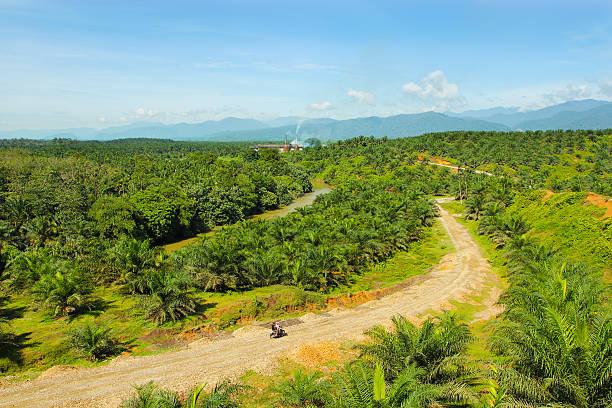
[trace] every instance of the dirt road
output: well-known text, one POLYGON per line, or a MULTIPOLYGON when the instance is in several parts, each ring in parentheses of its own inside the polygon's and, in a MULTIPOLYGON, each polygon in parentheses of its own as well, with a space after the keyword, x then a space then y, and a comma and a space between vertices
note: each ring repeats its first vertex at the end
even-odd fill
MULTIPOLYGON (((256 326, 248 326, 237 331, 232 337, 214 342, 196 341, 183 350, 152 356, 136 357, 121 357, 102 367, 76 369, 52 375, 43 375, 33 381, 6 385, 0 388, 0 407, 116 407, 124 397, 132 393, 132 384, 142 384, 152 380, 166 388, 182 391, 202 382, 213 384, 224 378, 238 376, 248 369, 268 371, 276 363, 277 357, 289 352, 298 346, 324 340, 355 339, 360 338, 364 330, 376 324, 387 324, 392 315, 399 314, 415 317, 431 309, 436 310, 447 307, 450 299, 465 301, 467 297, 481 292, 487 281, 494 279, 487 260, 483 258, 478 247, 465 228, 443 209, 440 219, 454 241, 456 252, 445 256, 426 280, 381 299, 369 302, 349 310, 337 310, 319 315, 309 315, 302 318, 303 323, 289 327, 289 336, 279 339, 269 340, 267 329, 256 326)), ((485 302, 492 305, 494 299, 485 302)))
MULTIPOLYGON (((429 162, 430 165, 434 165, 438 166, 445 167, 457 170, 469 170, 465 168, 461 168, 456 166, 439 163, 431 162, 429 162)), ((489 176, 493 176, 493 174, 483 171, 478 170, 468 169, 478 174, 484 174, 489 176)))

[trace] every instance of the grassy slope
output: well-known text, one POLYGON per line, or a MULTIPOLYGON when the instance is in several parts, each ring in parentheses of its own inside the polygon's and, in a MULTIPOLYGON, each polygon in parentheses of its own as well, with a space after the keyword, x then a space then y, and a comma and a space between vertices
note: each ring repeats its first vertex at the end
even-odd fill
MULTIPOLYGON (((369 272, 358 278, 352 286, 339 288, 330 294, 307 292, 293 286, 277 285, 242 292, 226 293, 194 293, 202 305, 198 314, 176 323, 165 324, 160 328, 168 329, 168 333, 161 333, 156 337, 145 339, 140 337, 158 327, 138 314, 136 306, 137 298, 119 294, 118 288, 100 288, 93 294, 105 300, 107 306, 104 312, 78 316, 73 319, 53 319, 46 311, 29 309, 31 302, 26 295, 13 296, 5 307, 18 317, 11 320, 10 331, 22 338, 24 346, 21 351, 24 367, 29 370, 39 371, 56 364, 68 364, 89 365, 93 364, 75 356, 65 345, 66 331, 89 320, 108 325, 120 339, 130 345, 132 353, 139 355, 163 351, 167 348, 151 347, 155 343, 172 338, 172 333, 213 320, 222 326, 231 328, 248 320, 243 318, 254 317, 260 320, 295 316, 308 309, 324 307, 326 297, 355 292, 392 285, 409 277, 424 273, 432 266, 438 263, 442 256, 454 250, 449 237, 438 221, 431 229, 427 230, 423 240, 415 244, 406 252, 400 252, 382 264, 374 265, 369 272)), ((0 359, 0 370, 12 372, 19 371, 19 366, 7 359, 0 359)))
POLYGON ((531 191, 518 196, 516 201, 508 210, 510 214, 517 214, 524 218, 532 228, 528 235, 559 250, 569 260, 586 263, 597 269, 612 270, 612 224, 601 219, 605 209, 589 204, 585 204, 586 193, 559 193, 542 200, 543 193, 539 191, 531 191))

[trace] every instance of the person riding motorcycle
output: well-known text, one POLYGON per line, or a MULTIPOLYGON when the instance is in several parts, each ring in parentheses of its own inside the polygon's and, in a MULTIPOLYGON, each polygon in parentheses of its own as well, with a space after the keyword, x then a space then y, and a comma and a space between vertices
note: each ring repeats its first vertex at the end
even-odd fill
POLYGON ((272 323, 272 332, 270 335, 270 337, 280 337, 280 336, 283 332, 282 325, 281 327, 280 322, 276 321, 272 323))

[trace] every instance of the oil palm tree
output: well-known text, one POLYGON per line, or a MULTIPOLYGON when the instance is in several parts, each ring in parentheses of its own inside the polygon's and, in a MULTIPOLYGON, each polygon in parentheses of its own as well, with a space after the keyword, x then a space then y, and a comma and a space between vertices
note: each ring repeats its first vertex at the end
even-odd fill
POLYGON ((407 408, 438 407, 445 406, 445 403, 462 406, 469 406, 477 401, 475 395, 463 384, 453 383, 435 384, 425 381, 426 371, 413 364, 407 365, 392 382, 386 382, 382 368, 378 365, 373 369, 359 361, 355 364, 346 366, 343 372, 334 376, 337 394, 330 404, 332 407, 343 408, 407 408))
POLYGON ((77 327, 69 332, 70 335, 69 340, 71 346, 77 351, 93 361, 102 359, 106 357, 116 355, 120 348, 117 340, 112 336, 111 329, 106 327, 89 322, 82 326, 77 327))
POLYGON ((91 299, 89 295, 93 290, 91 281, 81 273, 77 271, 63 271, 58 269, 53 273, 49 273, 42 276, 34 285, 32 291, 36 298, 47 308, 53 310, 54 316, 66 315, 76 313, 80 311, 91 303, 91 299))
POLYGON ((118 271, 117 282, 124 284, 130 293, 142 293, 141 283, 143 275, 149 270, 155 266, 156 257, 155 251, 148 240, 142 241, 124 236, 118 240, 116 244, 108 250, 108 256, 110 263, 112 263, 118 271))
POLYGON ((168 320, 175 321, 183 317, 195 312, 196 303, 191 297, 188 292, 192 280, 182 272, 163 267, 149 272, 146 277, 146 291, 148 294, 143 296, 142 302, 142 306, 149 318, 160 325, 168 320))
POLYGON ((497 323, 492 341, 493 350, 513 360, 513 367, 502 371, 506 375, 499 379, 501 385, 505 386, 513 397, 526 403, 560 403, 578 407, 607 407, 612 401, 612 318, 608 310, 600 306, 604 289, 601 280, 581 265, 568 265, 555 262, 543 262, 531 272, 513 277, 515 283, 500 300, 507 308, 497 323), (537 398, 522 391, 528 387, 524 384, 539 384, 542 391, 537 398))
POLYGON ((284 381, 275 389, 280 394, 279 403, 287 407, 323 407, 328 399, 329 388, 330 384, 322 379, 323 375, 319 372, 315 372, 311 374, 306 374, 301 370, 297 370, 291 379, 284 381))
POLYGON ((462 366, 460 356, 465 350, 472 338, 466 324, 459 322, 453 313, 445 312, 440 319, 427 319, 420 328, 415 326, 402 316, 393 316, 392 321, 394 326, 392 331, 388 331, 380 326, 376 326, 365 333, 372 341, 355 346, 367 360, 381 364, 387 378, 392 379, 396 378, 408 365, 413 364, 425 370, 430 381, 447 381, 451 376, 459 377, 467 372, 462 366))

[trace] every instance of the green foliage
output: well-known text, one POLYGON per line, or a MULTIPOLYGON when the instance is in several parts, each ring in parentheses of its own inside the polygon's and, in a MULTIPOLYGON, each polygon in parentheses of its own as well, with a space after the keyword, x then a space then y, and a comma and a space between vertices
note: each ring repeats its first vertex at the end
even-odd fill
POLYGON ((365 333, 371 338, 373 342, 360 344, 356 346, 362 357, 381 366, 387 379, 395 379, 404 370, 411 365, 424 369, 429 379, 433 382, 441 381, 451 378, 456 378, 466 373, 466 369, 462 364, 461 356, 466 350, 468 344, 472 339, 467 324, 459 322, 453 313, 445 312, 439 320, 430 318, 423 323, 421 327, 417 327, 401 316, 392 317, 394 327, 392 333, 377 325, 365 333))
POLYGON ((532 227, 528 235, 559 251, 567 258, 577 262, 586 262, 596 268, 612 268, 612 223, 600 219, 605 210, 593 205, 586 205, 585 193, 563 193, 555 194, 543 200, 540 192, 526 192, 517 196, 515 203, 508 208, 508 214, 524 219, 526 223, 532 227))
POLYGON ((434 384, 426 381, 424 370, 413 365, 407 366, 394 381, 384 384, 384 378, 381 370, 372 370, 361 362, 361 360, 345 367, 343 372, 334 376, 336 391, 337 395, 329 406, 340 408, 377 408, 414 407, 465 406, 469 406, 477 402, 474 393, 463 384, 452 382, 434 384))
POLYGON ((122 408, 235 408, 239 407, 237 397, 246 387, 225 381, 215 386, 212 392, 208 393, 203 390, 205 385, 204 383, 193 390, 185 401, 181 401, 177 394, 169 391, 161 390, 151 381, 141 386, 135 386, 136 395, 123 401, 120 406, 122 408))
POLYGON ((91 208, 88 213, 91 218, 96 222, 102 235, 109 238, 118 237, 122 235, 131 235, 135 233, 137 226, 135 216, 136 209, 132 204, 123 197, 108 196, 106 195, 99 198, 93 203, 91 208))
POLYGON ((385 383, 384 374, 381 367, 380 363, 377 363, 375 368, 373 381, 374 401, 381 401, 385 399, 385 383))
POLYGON ((175 321, 190 314, 195 312, 196 303, 187 291, 191 285, 191 279, 187 276, 179 271, 174 271, 162 266, 162 268, 149 271, 143 279, 144 281, 142 287, 144 294, 141 299, 141 306, 148 318, 157 323, 161 324, 169 320, 175 321))
POLYGON ((214 238, 202 240, 174 253, 172 261, 175 267, 191 275, 198 286, 206 290, 217 291, 243 289, 280 283, 295 285, 305 289, 325 291, 351 282, 353 276, 363 271, 364 264, 380 262, 398 251, 407 249, 411 243, 421 238, 423 226, 430 226, 435 215, 432 204, 410 192, 400 193, 383 190, 379 184, 364 182, 354 182, 338 187, 324 196, 319 196, 313 205, 283 217, 264 222, 249 221, 231 226, 216 233, 214 238))
POLYGON ((578 407, 604 407, 612 401, 612 320, 612 316, 601 304, 605 288, 600 278, 582 265, 565 264, 549 252, 544 252, 538 247, 527 246, 522 256, 513 256, 512 286, 501 299, 506 309, 496 327, 493 349, 502 354, 510 357, 514 362, 512 369, 505 370, 501 379, 508 391, 516 398, 535 403, 550 402, 568 403, 578 407))
POLYGON ((120 349, 119 342, 112 336, 111 329, 89 322, 84 325, 75 328, 69 332, 69 342, 72 348, 85 357, 93 361, 102 359, 116 355, 120 349))
POLYGON ((328 396, 330 384, 322 378, 322 374, 317 372, 311 374, 307 374, 301 370, 296 370, 293 375, 293 378, 282 382, 277 386, 276 390, 280 395, 279 402, 282 406, 293 407, 323 407, 329 398, 328 396))
POLYGON ((40 280, 34 284, 32 291, 36 299, 40 301, 45 308, 52 310, 54 316, 62 316, 79 313, 90 306, 92 300, 89 296, 93 289, 91 280, 81 272, 74 270, 64 272, 58 270, 53 273, 48 273, 41 276, 40 280))
POLYGON ((508 262, 510 287, 499 300, 506 307, 499 320, 494 323, 494 334, 491 344, 494 351, 508 360, 511 365, 493 370, 485 406, 544 406, 607 407, 612 401, 612 373, 610 369, 612 365, 612 320, 609 307, 609 287, 602 282, 601 275, 582 263, 572 263, 567 260, 588 261, 594 268, 609 267, 605 226, 596 216, 601 212, 596 207, 584 205, 585 194, 567 193, 554 195, 543 200, 540 192, 520 194, 513 205, 504 210, 489 211, 483 218, 479 230, 504 246, 508 262), (602 227, 604 239, 600 240, 602 227))

